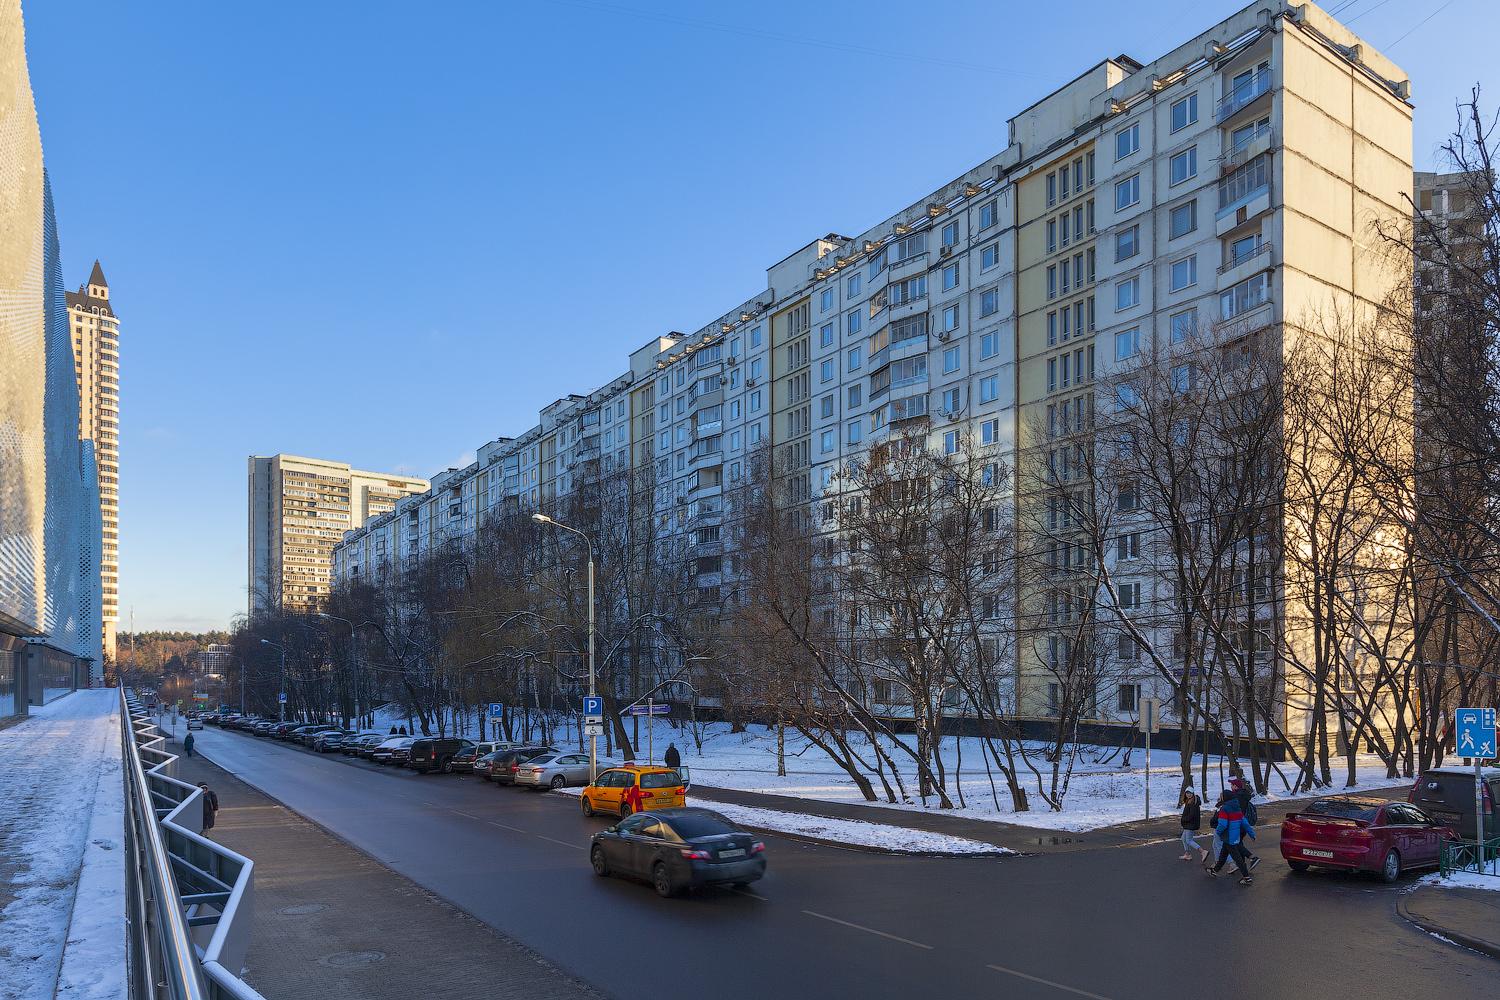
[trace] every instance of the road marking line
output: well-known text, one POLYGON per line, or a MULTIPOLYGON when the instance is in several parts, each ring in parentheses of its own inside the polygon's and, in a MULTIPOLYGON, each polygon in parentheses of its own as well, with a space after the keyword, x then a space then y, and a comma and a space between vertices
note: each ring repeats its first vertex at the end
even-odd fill
POLYGON ((485 822, 507 830, 524 834, 529 831, 492 820, 486 820, 485 822))
MULTIPOLYGON (((587 849, 582 845, 561 840, 544 835, 536 834, 527 830, 491 820, 483 820, 491 825, 511 831, 545 840, 575 849, 587 849)), ((477 819, 480 817, 471 817, 477 819)))
POLYGON ((1110 999, 1101 995, 1072 987, 1056 982, 993 964, 988 964, 987 968, 1026 980, 1045 985, 1079 996, 1090 998, 1094 1000, 1108 1000, 1110 999))
POLYGON ((483 818, 460 810, 455 809, 450 811, 455 813, 477 821, 484 821, 483 818))
POLYGON ((746 890, 731 888, 730 891, 734 893, 742 895, 755 899, 763 901, 769 901, 768 898, 746 890))
POLYGON ((823 914, 803 909, 801 912, 807 915, 854 929, 859 930, 888 939, 926 950, 934 950, 932 946, 861 925, 823 914))
POLYGON ((582 845, 561 840, 544 835, 536 834, 531 834, 538 838, 575 849, 587 849, 582 845))

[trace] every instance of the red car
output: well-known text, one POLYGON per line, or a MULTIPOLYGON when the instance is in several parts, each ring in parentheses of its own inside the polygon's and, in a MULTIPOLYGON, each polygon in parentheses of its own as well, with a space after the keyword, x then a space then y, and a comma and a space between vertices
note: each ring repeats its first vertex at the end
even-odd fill
POLYGON ((1294 871, 1303 872, 1314 866, 1377 873, 1386 882, 1395 882, 1405 870, 1438 865, 1441 842, 1457 839, 1451 829, 1438 823, 1414 805, 1372 798, 1341 796, 1316 799, 1300 812, 1289 814, 1282 823, 1280 845, 1282 855, 1294 871))

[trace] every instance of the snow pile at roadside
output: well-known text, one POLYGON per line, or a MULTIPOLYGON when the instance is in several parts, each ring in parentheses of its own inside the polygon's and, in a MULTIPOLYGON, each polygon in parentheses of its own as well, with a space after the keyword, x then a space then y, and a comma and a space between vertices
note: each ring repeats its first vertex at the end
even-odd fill
POLYGON ((751 807, 719 802, 708 802, 705 806, 733 821, 753 828, 820 839, 835 843, 902 853, 943 854, 1010 854, 1015 852, 998 846, 970 839, 895 826, 751 807))
MULTIPOLYGON (((1500 891, 1500 875, 1481 874, 1474 872, 1455 872, 1446 877, 1439 874, 1433 874, 1419 881, 1418 885, 1449 889, 1458 888, 1500 891)), ((1500 867, 1495 870, 1500 873, 1500 867)))
POLYGON ((110 785, 120 783, 118 690, 82 690, 30 711, 32 717, 0 733, 0 800, 5 803, 0 825, 0 900, 9 899, 0 912, 0 996, 12 1000, 50 1000, 59 987, 75 987, 68 995, 105 999, 125 996, 123 883, 116 892, 109 869, 123 850, 122 800, 110 785), (81 868, 90 886, 104 891, 79 893, 81 868), (104 812, 95 817, 96 798, 104 812), (97 855, 85 866, 85 853, 97 855))

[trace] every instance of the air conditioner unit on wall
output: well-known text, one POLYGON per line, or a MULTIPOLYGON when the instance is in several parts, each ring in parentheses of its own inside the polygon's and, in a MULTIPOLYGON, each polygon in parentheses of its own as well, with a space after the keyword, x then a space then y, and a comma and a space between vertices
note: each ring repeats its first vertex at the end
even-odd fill
POLYGON ((940 258, 946 258, 952 255, 953 249, 951 246, 943 246, 939 249, 940 258))

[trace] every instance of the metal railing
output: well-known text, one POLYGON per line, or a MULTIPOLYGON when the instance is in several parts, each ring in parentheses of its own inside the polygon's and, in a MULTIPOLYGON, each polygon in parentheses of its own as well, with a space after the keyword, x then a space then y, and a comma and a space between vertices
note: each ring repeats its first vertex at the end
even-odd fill
POLYGON ((1444 841, 1440 846, 1440 872, 1444 877, 1457 872, 1475 872, 1500 878, 1500 836, 1484 842, 1482 854, 1478 841, 1444 841))
POLYGON ((1219 102, 1216 119, 1219 124, 1223 122, 1270 90, 1270 70, 1266 68, 1257 71, 1251 76, 1231 89, 1219 102))
POLYGON ((264 1000, 238 977, 248 947, 254 863, 202 836, 203 790, 174 777, 177 756, 164 750, 166 739, 133 697, 122 689, 121 735, 126 792, 127 904, 130 997, 138 1000, 264 1000))

